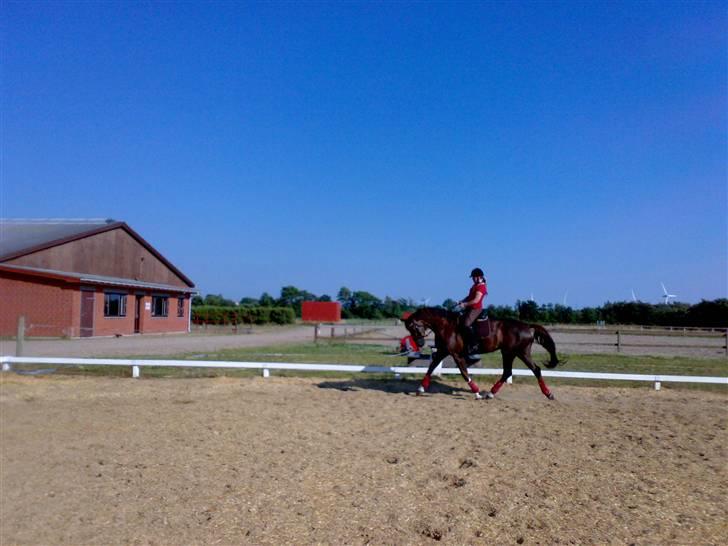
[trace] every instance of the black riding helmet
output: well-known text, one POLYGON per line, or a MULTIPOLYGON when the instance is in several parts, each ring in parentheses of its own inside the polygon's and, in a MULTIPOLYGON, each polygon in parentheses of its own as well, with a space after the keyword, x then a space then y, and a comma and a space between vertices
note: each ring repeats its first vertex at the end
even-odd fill
POLYGON ((471 278, 476 277, 484 277, 484 273, 482 269, 478 268, 476 268, 472 270, 470 276, 471 278))

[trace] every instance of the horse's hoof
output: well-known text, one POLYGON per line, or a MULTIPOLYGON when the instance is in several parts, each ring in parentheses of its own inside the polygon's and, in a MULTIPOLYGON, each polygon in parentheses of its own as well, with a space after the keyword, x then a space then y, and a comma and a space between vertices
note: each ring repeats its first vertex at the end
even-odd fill
POLYGON ((483 398, 483 394, 482 396, 480 392, 476 392, 478 393, 475 393, 475 399, 478 400, 482 400, 483 398))
POLYGON ((550 392, 547 396, 548 399, 551 400, 555 400, 555 396, 551 393, 550 392))
POLYGON ((424 387, 420 386, 419 386, 416 392, 416 395, 419 396, 425 394, 426 391, 425 391, 424 387))
POLYGON ((488 400, 494 399, 495 395, 491 392, 490 391, 486 391, 483 396, 484 396, 485 399, 488 400))

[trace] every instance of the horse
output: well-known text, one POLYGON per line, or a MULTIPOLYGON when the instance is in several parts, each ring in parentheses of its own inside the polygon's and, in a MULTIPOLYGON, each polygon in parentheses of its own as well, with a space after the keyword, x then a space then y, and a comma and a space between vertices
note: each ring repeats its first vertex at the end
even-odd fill
POLYGON ((553 368, 562 362, 557 358, 555 343, 545 328, 536 324, 529 324, 513 319, 476 321, 478 338, 478 350, 482 353, 489 353, 500 349, 502 355, 503 367, 502 375, 484 396, 477 385, 468 374, 468 364, 478 361, 468 359, 458 313, 439 308, 424 307, 416 310, 405 321, 405 326, 420 347, 424 346, 424 339, 428 330, 434 332, 436 350, 433 355, 429 368, 418 389, 418 394, 423 394, 428 391, 432 372, 445 357, 452 356, 462 375, 477 399, 493 399, 512 373, 513 360, 517 357, 529 367, 537 379, 542 392, 549 400, 554 400, 554 396, 543 380, 540 367, 531 358, 531 348, 534 341, 547 350, 550 356, 550 360, 542 364, 548 368, 553 368))

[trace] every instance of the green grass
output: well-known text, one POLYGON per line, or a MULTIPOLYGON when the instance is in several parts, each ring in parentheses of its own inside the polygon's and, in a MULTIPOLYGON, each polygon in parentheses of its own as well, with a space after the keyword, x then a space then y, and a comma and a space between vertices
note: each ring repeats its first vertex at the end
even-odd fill
MULTIPOLYGON (((181 354, 169 356, 133 355, 135 359, 197 360, 320 363, 391 366, 406 366, 406 358, 393 356, 393 347, 367 344, 339 343, 302 344, 220 350, 214 353, 200 354, 181 354)), ((556 370, 595 372, 676 375, 728 376, 728 358, 707 359, 703 358, 636 356, 617 354, 568 354, 568 361, 556 370)), ((227 376, 238 377, 260 376, 260 370, 240 370, 205 368, 143 367, 142 376, 147 378, 162 377, 174 378, 227 376)), ((79 367, 60 367, 56 373, 129 377, 132 373, 129 367, 83 366, 79 367)), ((640 382, 564 379, 549 378, 549 384, 604 386, 608 385, 623 387, 633 386, 652 387, 652 383, 640 382)), ((344 372, 301 372, 276 370, 271 372, 278 376, 301 376, 362 378, 362 374, 348 374, 344 372)), ((663 383, 663 388, 697 388, 705 390, 727 390, 722 385, 712 385, 663 383)), ((500 352, 484 355, 480 368, 501 368, 500 352)), ((463 381, 457 376, 444 376, 439 379, 446 383, 455 383, 463 381)), ((366 374, 368 380, 379 377, 392 379, 388 374, 366 374)), ((516 377, 515 382, 536 382, 532 377, 516 377)), ((524 369, 525 365, 517 360, 514 367, 524 369)), ((487 384, 491 378, 483 377, 480 381, 487 384)), ((546 355, 538 354, 536 360, 543 360, 546 355)), ((425 366, 426 362, 419 361, 413 365, 425 366)), ((37 366, 34 368, 47 368, 50 366, 37 366)))

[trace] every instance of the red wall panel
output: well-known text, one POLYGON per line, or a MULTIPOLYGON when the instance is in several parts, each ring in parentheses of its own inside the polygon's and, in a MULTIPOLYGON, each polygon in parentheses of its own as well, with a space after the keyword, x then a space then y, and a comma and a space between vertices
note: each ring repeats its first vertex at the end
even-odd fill
POLYGON ((337 322, 341 320, 341 305, 337 302, 319 302, 307 301, 302 303, 302 320, 309 322, 337 322))

